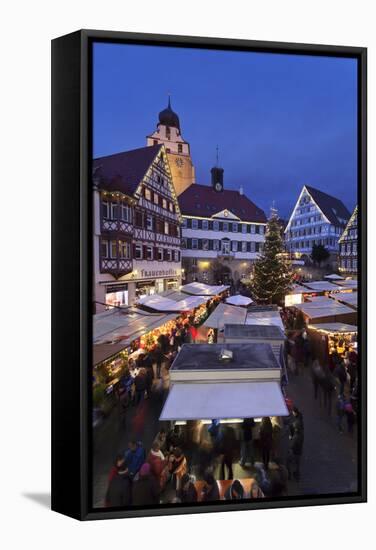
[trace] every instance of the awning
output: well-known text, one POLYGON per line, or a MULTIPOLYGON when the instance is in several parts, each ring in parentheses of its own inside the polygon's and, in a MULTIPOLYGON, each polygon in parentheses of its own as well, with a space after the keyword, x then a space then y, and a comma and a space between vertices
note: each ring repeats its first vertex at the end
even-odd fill
POLYGON ((334 280, 343 280, 344 278, 337 274, 332 274, 324 276, 325 279, 334 280))
POLYGON ((288 416, 288 411, 278 381, 268 382, 237 382, 215 383, 180 383, 172 385, 161 414, 160 420, 195 420, 241 418, 257 418, 267 416, 288 416))

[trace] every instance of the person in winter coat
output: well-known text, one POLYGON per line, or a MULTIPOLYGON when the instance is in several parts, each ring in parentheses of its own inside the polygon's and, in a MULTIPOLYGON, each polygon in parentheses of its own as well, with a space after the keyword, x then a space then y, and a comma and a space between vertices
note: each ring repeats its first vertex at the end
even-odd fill
POLYGON ((180 488, 182 476, 187 473, 187 461, 182 451, 179 447, 175 447, 173 451, 169 458, 168 469, 174 480, 176 489, 180 488))
POLYGON ((119 471, 122 470, 126 469, 124 455, 117 455, 115 459, 114 464, 111 469, 109 474, 108 481, 110 483, 112 479, 116 476, 119 471))
POLYGON ((131 497, 132 493, 131 488, 131 481, 129 477, 128 472, 123 463, 123 468, 117 468, 116 472, 111 477, 106 494, 105 502, 107 507, 116 507, 129 506, 131 503, 131 497))
POLYGON ((290 441, 287 461, 288 475, 289 480, 293 476, 298 482, 300 479, 300 463, 303 450, 304 438, 304 429, 303 418, 299 410, 294 406, 293 413, 293 418, 290 427, 290 441))
POLYGON ((232 465, 234 460, 234 456, 237 446, 237 442, 234 429, 230 426, 226 425, 222 425, 222 428, 220 434, 220 440, 218 444, 218 452, 222 455, 221 464, 221 479, 226 479, 225 468, 227 466, 228 474, 228 479, 233 479, 233 469, 232 465))
POLYGON ((182 476, 181 481, 180 488, 177 492, 177 497, 181 503, 188 503, 197 502, 198 498, 198 494, 193 482, 191 480, 191 476, 187 473, 182 476))
POLYGON ((240 427, 241 441, 241 449, 239 465, 243 467, 249 462, 253 467, 254 461, 253 434, 253 429, 255 425, 253 418, 245 418, 242 423, 240 427))
POLYGON ((341 393, 338 397, 336 406, 337 422, 337 426, 339 433, 343 434, 343 421, 345 413, 345 401, 344 397, 341 393))
POLYGON ((163 428, 162 427, 155 438, 154 442, 159 444, 160 450, 164 453, 166 450, 167 442, 166 444, 167 438, 166 430, 163 428))
POLYGON ((244 498, 244 489, 240 481, 238 480, 234 480, 231 485, 232 486, 229 486, 225 492, 224 496, 225 500, 239 500, 244 498))
POLYGON ((338 363, 338 364, 335 368, 333 373, 336 378, 338 379, 339 385, 339 394, 342 395, 344 394, 345 384, 347 379, 347 375, 345 367, 342 361, 338 363))
POLYGON ((181 447, 183 443, 183 437, 179 425, 175 424, 172 430, 168 433, 167 438, 167 447, 168 451, 172 452, 172 450, 176 447, 181 447))
POLYGON ((130 478, 133 479, 140 469, 142 465, 145 461, 145 456, 146 454, 141 442, 137 442, 133 440, 129 443, 128 449, 125 453, 124 457, 125 461, 125 465, 128 471, 130 478))
POLYGON ((151 471, 150 464, 144 463, 141 467, 139 472, 139 476, 138 480, 133 483, 132 494, 132 505, 137 506, 143 506, 157 504, 159 503, 160 488, 155 478, 151 475, 151 471))
POLYGON ((145 391, 147 388, 148 382, 146 374, 146 371, 142 368, 139 372, 135 378, 134 382, 135 390, 135 404, 138 405, 142 401, 144 397, 145 391))
POLYGON ((206 473, 204 476, 204 485, 201 496, 201 500, 204 502, 212 501, 216 500, 220 500, 220 497, 218 485, 212 473, 206 473))
POLYGON ((273 442, 273 429, 270 417, 264 417, 261 422, 260 431, 259 433, 260 437, 260 445, 262 456, 262 460, 266 469, 268 468, 273 442))
POLYGON ((151 474, 155 477, 162 491, 166 483, 167 479, 167 460, 164 456, 162 452, 158 443, 154 442, 151 449, 146 462, 150 464, 151 474))

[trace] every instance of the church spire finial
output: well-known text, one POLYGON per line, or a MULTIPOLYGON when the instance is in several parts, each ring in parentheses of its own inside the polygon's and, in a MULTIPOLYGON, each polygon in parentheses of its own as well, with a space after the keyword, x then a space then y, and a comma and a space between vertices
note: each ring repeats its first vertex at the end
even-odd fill
POLYGON ((171 94, 172 93, 168 92, 168 108, 171 109, 171 94))
POLYGON ((219 148, 217 143, 216 150, 216 167, 219 167, 219 148))

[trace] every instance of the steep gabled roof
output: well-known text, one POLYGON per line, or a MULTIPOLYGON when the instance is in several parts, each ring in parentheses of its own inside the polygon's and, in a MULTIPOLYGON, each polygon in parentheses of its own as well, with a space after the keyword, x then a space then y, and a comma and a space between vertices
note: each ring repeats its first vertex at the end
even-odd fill
POLYGON ((341 200, 338 199, 328 194, 310 186, 305 185, 305 187, 311 196, 328 220, 332 224, 336 226, 344 226, 344 223, 339 220, 339 218, 346 220, 346 223, 350 217, 350 213, 341 200))
POLYGON ((118 191, 129 195, 133 195, 159 151, 164 145, 154 145, 132 150, 94 159, 93 164, 93 170, 99 186, 104 188, 109 191, 118 191))
POLYGON ((357 226, 357 222, 358 206, 356 206, 352 214, 350 219, 347 224, 342 234, 339 239, 339 243, 340 243, 346 240, 348 236, 350 229, 358 227, 357 226))
POLYGON ((217 192, 210 186, 198 184, 192 184, 178 198, 182 215, 189 215, 209 218, 221 211, 228 210, 234 214, 242 221, 265 223, 267 220, 264 212, 259 208, 249 199, 238 191, 232 190, 225 190, 217 192))

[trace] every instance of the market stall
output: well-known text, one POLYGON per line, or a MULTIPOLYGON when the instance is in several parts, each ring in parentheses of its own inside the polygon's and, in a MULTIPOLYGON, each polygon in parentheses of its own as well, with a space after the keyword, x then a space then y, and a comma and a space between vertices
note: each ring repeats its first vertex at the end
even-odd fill
POLYGON ((335 323, 323 323, 312 325, 308 325, 308 333, 312 348, 312 352, 322 365, 326 365, 331 364, 330 357, 334 352, 342 357, 348 352, 356 351, 357 345, 357 326, 343 323, 335 323))
POLYGON ((245 324, 250 325, 255 325, 276 326, 280 328, 283 332, 284 327, 279 310, 278 309, 264 308, 261 307, 253 309, 247 313, 245 324))
POLYGON ((358 294, 356 290, 355 292, 345 293, 341 293, 331 294, 330 297, 331 297, 339 302, 352 308, 356 310, 357 310, 358 300, 358 294))
POLYGON ((339 281, 344 279, 345 278, 337 274, 331 274, 329 275, 325 275, 324 278, 333 281, 339 281))
POLYGON ((181 292, 192 295, 199 296, 215 296, 221 294, 231 288, 227 285, 210 285, 203 283, 194 282, 185 285, 180 288, 181 292))
POLYGON ((357 313, 351 308, 342 304, 339 302, 330 298, 322 297, 313 299, 311 302, 295 305, 294 307, 302 312, 306 324, 334 323, 332 322, 345 323, 355 325, 357 322, 357 313))
POLYGON ((225 324, 244 324, 246 319, 247 311, 245 308, 240 308, 236 306, 228 304, 223 303, 219 303, 215 309, 203 324, 203 327, 215 329, 219 331, 224 329, 225 324))

